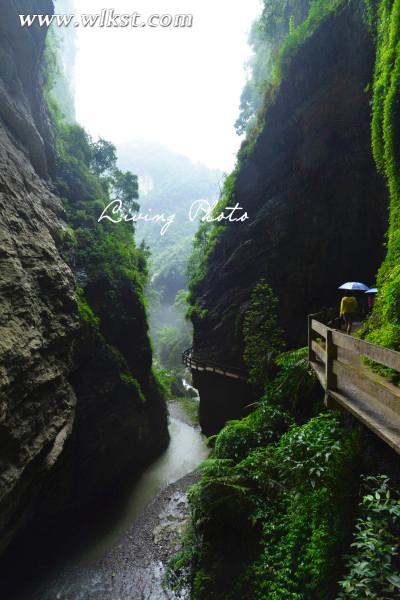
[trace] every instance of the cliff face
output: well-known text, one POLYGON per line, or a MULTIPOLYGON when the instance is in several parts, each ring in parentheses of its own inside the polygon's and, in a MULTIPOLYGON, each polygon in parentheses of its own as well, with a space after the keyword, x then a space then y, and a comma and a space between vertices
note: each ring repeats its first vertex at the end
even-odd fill
MULTIPOLYGON (((206 313, 202 319, 194 318, 194 348, 197 355, 227 364, 240 365, 242 360, 242 321, 252 288, 262 277, 271 285, 280 302, 280 318, 289 346, 305 345, 307 332, 306 315, 327 306, 338 306, 338 285, 349 280, 372 282, 383 256, 383 241, 386 228, 387 192, 372 159, 370 137, 370 93, 366 90, 373 76, 374 56, 373 41, 354 3, 322 23, 297 51, 285 73, 276 98, 267 111, 263 128, 253 148, 241 163, 235 185, 235 199, 249 214, 250 220, 245 223, 229 224, 221 235, 209 259, 207 275, 194 289, 194 298, 206 313)), ((218 402, 209 383, 199 381, 202 401, 218 402)))
POLYGON ((40 69, 46 31, 35 27, 23 30, 19 24, 18 13, 52 14, 53 6, 48 0, 26 1, 11 1, 1 5, 0 34, 0 378, 0 553, 28 520, 40 511, 56 510, 89 502, 128 469, 136 470, 166 446, 168 438, 165 406, 151 375, 151 351, 147 334, 146 316, 142 304, 138 308, 134 289, 127 292, 126 315, 136 327, 127 329, 123 340, 94 340, 80 320, 75 295, 76 282, 72 271, 60 255, 59 248, 67 225, 61 200, 55 193, 47 176, 53 172, 55 160, 47 114, 40 90, 40 69), (143 394, 140 398, 121 378, 121 371, 133 372, 142 385, 143 394))
MULTIPOLYGON (((45 476, 62 450, 64 440, 71 431, 75 413, 76 397, 68 378, 72 363, 72 346, 78 325, 73 275, 58 253, 56 245, 62 225, 63 209, 60 201, 39 176, 48 174, 45 139, 46 129, 37 85, 45 31, 31 30, 18 30, 17 15, 24 4, 11 2, 1 8, 0 41, 1 64, 0 71, 0 191, 1 213, 0 240, 0 301, 1 319, 0 352, 1 375, 0 428, 0 548, 4 547, 24 521, 32 512, 45 476)), ((51 2, 34 3, 40 12, 52 12, 51 2)))
POLYGON ((12 0, 1 5, 1 21, 0 25, 1 41, 0 82, 0 117, 7 126, 8 131, 12 134, 17 145, 23 148, 34 168, 39 175, 46 177, 48 173, 48 167, 53 167, 54 157, 50 141, 51 137, 46 114, 40 93, 39 82, 41 62, 45 42, 46 30, 39 27, 21 28, 18 14, 32 13, 53 14, 53 3, 49 0, 12 0))

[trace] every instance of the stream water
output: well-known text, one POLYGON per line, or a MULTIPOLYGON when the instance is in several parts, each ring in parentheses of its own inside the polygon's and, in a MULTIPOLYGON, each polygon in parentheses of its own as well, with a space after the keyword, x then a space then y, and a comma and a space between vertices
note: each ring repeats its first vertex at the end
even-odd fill
POLYGON ((102 557, 117 544, 123 534, 142 511, 162 489, 175 482, 192 471, 207 457, 208 451, 203 437, 199 430, 175 418, 171 418, 169 428, 171 439, 169 446, 165 453, 147 468, 140 478, 127 495, 123 505, 113 523, 104 529, 95 524, 96 532, 92 539, 76 557, 79 563, 91 562, 102 557))
MULTIPOLYGON (((135 559, 143 543, 141 539, 135 540, 135 529, 133 525, 147 506, 157 514, 148 516, 149 523, 157 522, 157 527, 163 529, 163 519, 168 527, 171 520, 179 518, 179 511, 185 508, 185 494, 175 491, 160 508, 151 503, 163 489, 195 470, 208 454, 204 438, 198 428, 189 425, 181 420, 179 407, 174 406, 169 427, 171 439, 168 449, 135 481, 116 502, 72 529, 62 532, 62 542, 54 546, 42 556, 32 556, 32 552, 28 552, 26 557, 18 557, 18 572, 28 574, 23 580, 15 580, 6 586, 7 600, 77 600, 93 598, 120 598, 124 600, 139 598, 161 598, 160 592, 149 590, 136 596, 135 592, 114 593, 106 581, 107 561, 113 562, 112 571, 122 570, 127 578, 129 559, 122 557, 128 537, 132 542, 134 558, 129 576, 134 587, 136 576, 144 576, 150 585, 153 577, 155 587, 160 586, 160 561, 152 558, 150 549, 142 558, 142 564, 135 565, 135 559), (31 559, 30 569, 24 565, 31 559), (156 573, 147 572, 150 566, 156 573), (102 560, 105 574, 102 578, 102 560)), ((114 582, 115 572, 109 581, 114 582)), ((143 530, 137 537, 143 536, 143 530)))

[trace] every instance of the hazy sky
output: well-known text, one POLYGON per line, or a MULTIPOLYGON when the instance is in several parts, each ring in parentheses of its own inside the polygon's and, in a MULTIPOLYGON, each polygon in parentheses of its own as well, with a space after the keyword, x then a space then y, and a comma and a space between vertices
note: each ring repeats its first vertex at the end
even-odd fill
POLYGON ((135 3, 130 0, 75 0, 77 13, 99 13, 102 8, 113 8, 120 13, 163 14, 190 13, 194 15, 193 27, 189 29, 111 28, 78 29, 78 50, 76 70, 76 106, 78 119, 95 137, 102 136, 116 144, 134 139, 157 141, 197 161, 229 171, 234 165, 235 157, 240 141, 234 130, 234 123, 238 115, 240 96, 245 80, 244 64, 250 53, 246 38, 251 24, 261 9, 259 0, 139 0, 135 3))

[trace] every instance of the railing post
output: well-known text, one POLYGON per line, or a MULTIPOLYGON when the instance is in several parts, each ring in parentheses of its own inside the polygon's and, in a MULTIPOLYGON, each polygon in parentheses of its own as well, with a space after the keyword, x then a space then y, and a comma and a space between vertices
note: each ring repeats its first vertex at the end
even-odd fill
POLYGON ((312 344, 314 337, 312 326, 313 315, 308 315, 308 356, 309 362, 313 362, 317 359, 316 358, 315 354, 312 348, 312 344))
POLYGON ((337 378, 335 374, 333 369, 334 361, 336 358, 336 347, 333 342, 332 333, 332 329, 326 329, 326 351, 325 374, 325 401, 328 408, 337 408, 337 404, 329 395, 329 391, 332 390, 333 391, 337 389, 337 378))

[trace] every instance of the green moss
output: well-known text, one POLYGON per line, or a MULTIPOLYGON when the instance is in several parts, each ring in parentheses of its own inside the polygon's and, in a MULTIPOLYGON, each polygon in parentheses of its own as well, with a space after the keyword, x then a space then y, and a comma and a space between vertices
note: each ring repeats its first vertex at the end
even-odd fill
POLYGON ((286 76, 287 70, 294 56, 305 43, 321 25, 323 21, 330 17, 330 16, 349 3, 349 0, 312 0, 310 3, 308 14, 306 19, 296 27, 291 28, 280 49, 279 56, 276 66, 276 70, 275 77, 280 81, 286 76))
POLYGON ((367 10, 371 26, 373 27, 376 41, 376 61, 374 79, 372 117, 372 150, 378 169, 386 179, 390 196, 389 227, 387 238, 387 256, 379 271, 377 280, 379 293, 372 317, 366 330, 366 338, 370 341, 398 350, 400 349, 400 271, 399 267, 400 251, 400 0, 383 0, 375 3, 367 2, 367 10))
POLYGON ((100 320, 95 314, 87 302, 84 297, 84 291, 80 288, 76 288, 76 299, 78 304, 78 308, 81 319, 88 325, 98 332, 100 324, 100 320))
MULTIPOLYGON (((201 308, 196 306, 195 293, 196 288, 201 282, 207 273, 209 261, 221 235, 227 226, 225 222, 201 222, 198 230, 195 236, 192 252, 188 262, 189 293, 188 301, 194 311, 195 315, 203 318, 204 314, 201 316, 201 308)), ((228 205, 235 205, 235 188, 237 172, 237 169, 225 179, 223 190, 219 201, 214 208, 213 215, 215 217, 224 211, 228 205)), ((188 315, 191 316, 191 311, 188 315)))
POLYGON ((128 388, 132 390, 139 399, 142 404, 146 404, 146 399, 143 393, 140 385, 138 381, 128 372, 120 373, 120 378, 123 384, 128 388))

